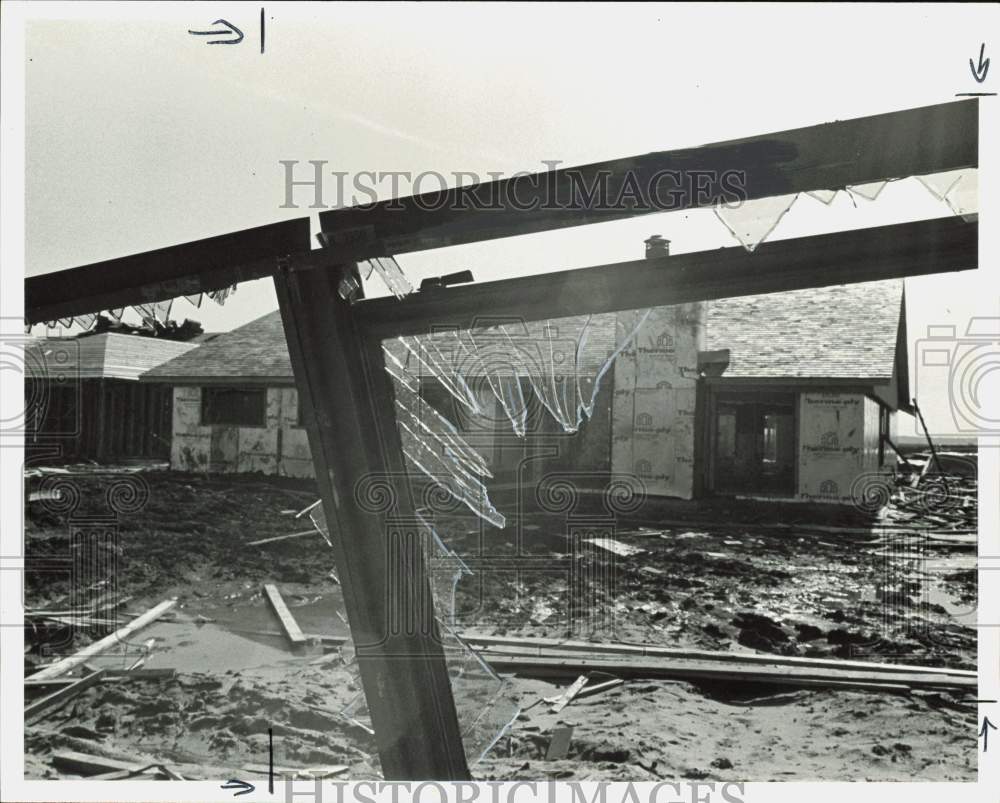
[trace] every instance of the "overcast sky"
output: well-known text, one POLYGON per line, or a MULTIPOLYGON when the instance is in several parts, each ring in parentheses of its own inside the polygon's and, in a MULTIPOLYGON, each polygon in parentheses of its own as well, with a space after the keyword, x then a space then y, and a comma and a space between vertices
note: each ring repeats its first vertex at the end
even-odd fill
MULTIPOLYGON (((967 61, 979 52, 982 10, 917 6, 900 15, 895 7, 658 7, 407 5, 296 7, 276 3, 266 7, 266 51, 259 53, 259 5, 199 4, 124 9, 110 5, 72 12, 90 19, 32 21, 26 39, 26 274, 33 275, 313 213, 308 191, 296 192, 303 209, 284 209, 283 160, 322 160, 351 177, 362 171, 512 172, 544 170, 544 159, 579 164, 947 101, 957 92, 974 90, 967 61), (207 30, 223 17, 245 32, 241 45, 212 45, 187 30, 207 30)), ((674 253, 735 244, 711 210, 695 210, 399 257, 413 280, 466 267, 484 279, 639 258, 644 238, 655 232, 672 239, 674 253)), ((947 215, 950 210, 911 178, 888 186, 874 203, 841 195, 829 207, 803 195, 782 220, 772 240, 947 215)), ((931 324, 952 323, 963 331, 971 315, 1000 315, 997 282, 967 273, 907 281, 911 342, 931 324)), ((209 330, 229 330, 277 307, 267 280, 244 284, 224 308, 207 301, 200 311, 176 301, 174 318, 195 317, 209 330)), ((944 389, 919 386, 933 431, 953 431, 944 389)), ((996 98, 984 102, 984 116, 995 115, 996 98)))

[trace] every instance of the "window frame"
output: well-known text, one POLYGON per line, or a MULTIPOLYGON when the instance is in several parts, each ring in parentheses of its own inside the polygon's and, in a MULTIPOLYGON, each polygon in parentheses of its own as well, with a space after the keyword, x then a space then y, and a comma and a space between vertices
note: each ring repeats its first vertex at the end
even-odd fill
POLYGON ((210 385, 201 387, 200 425, 212 427, 234 427, 260 429, 267 429, 267 386, 239 385, 210 385), (212 398, 224 393, 241 393, 259 395, 261 402, 259 423, 248 423, 243 421, 223 420, 213 420, 212 398))

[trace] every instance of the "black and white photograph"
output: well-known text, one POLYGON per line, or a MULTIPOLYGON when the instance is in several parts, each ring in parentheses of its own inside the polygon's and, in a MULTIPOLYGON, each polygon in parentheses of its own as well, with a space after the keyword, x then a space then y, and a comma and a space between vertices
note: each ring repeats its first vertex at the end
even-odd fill
POLYGON ((2 201, 0 335, 0 798, 11 801, 335 801, 339 803, 739 803, 828 799, 996 802, 1000 780, 1000 251, 997 245, 1000 7, 993 4, 5 2, 2 14, 2 201))

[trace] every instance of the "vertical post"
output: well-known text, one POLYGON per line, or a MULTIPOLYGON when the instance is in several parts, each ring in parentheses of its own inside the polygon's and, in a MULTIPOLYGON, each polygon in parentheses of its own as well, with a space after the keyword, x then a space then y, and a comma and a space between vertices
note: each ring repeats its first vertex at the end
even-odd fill
POLYGON ((430 590, 421 550, 397 550, 390 556, 386 527, 388 515, 405 516, 410 512, 402 470, 402 454, 392 406, 392 393, 378 343, 367 342, 349 305, 336 291, 346 266, 317 265, 317 261, 282 262, 274 279, 292 366, 306 421, 316 479, 333 542, 334 554, 384 776, 388 780, 463 780, 469 778, 451 687, 433 611, 425 603, 430 590), (356 489, 358 481, 373 475, 394 478, 396 509, 375 511, 370 504, 361 505, 356 489), (414 628, 395 633, 390 626, 390 607, 397 606, 419 618, 414 628))

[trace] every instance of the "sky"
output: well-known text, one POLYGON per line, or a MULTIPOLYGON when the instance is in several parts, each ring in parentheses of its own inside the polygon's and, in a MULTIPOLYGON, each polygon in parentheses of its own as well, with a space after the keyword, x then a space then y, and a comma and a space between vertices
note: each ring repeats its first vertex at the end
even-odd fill
MULTIPOLYGON (((296 192, 303 208, 286 210, 283 160, 325 160, 329 171, 473 172, 541 171, 549 159, 570 166, 953 100, 956 92, 976 90, 966 61, 979 52, 983 9, 912 5, 904 18, 890 7, 759 5, 712 8, 642 5, 265 5, 265 53, 259 51, 259 4, 192 4, 125 7, 115 4, 36 12, 53 18, 30 21, 25 40, 25 273, 29 276, 296 217, 315 216, 308 190, 296 192), (246 35, 240 45, 212 45, 187 30, 209 30, 222 17, 246 35)), ((481 280, 640 258, 645 237, 659 232, 678 254, 736 244, 711 210, 702 209, 399 256, 399 263, 414 281, 468 267, 481 280)), ((949 215, 950 209, 911 178, 892 183, 872 203, 840 193, 829 207, 802 195, 782 219, 771 240, 949 215)), ((951 324, 962 333, 973 316, 1000 316, 995 265, 974 272, 907 280, 912 386, 917 344, 929 325, 951 324)), ((175 303, 174 318, 195 317, 209 331, 224 331, 277 308, 269 279, 242 285, 226 305, 175 303)), ((915 379, 932 433, 955 432, 945 383, 915 379)), ((995 151, 982 146, 982 172, 995 169, 995 151)), ((996 98, 983 101, 983 118, 996 122, 996 98)), ((994 188, 981 181, 982 204, 995 203, 994 188)), ((995 392, 1000 371, 986 377, 995 392)))

